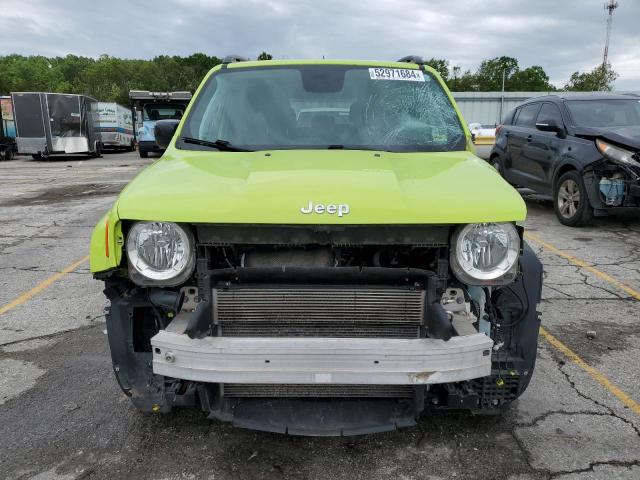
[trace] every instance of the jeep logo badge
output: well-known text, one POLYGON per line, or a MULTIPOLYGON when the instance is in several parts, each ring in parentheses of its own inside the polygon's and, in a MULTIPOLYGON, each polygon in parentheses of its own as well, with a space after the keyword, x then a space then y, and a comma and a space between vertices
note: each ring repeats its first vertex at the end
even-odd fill
POLYGON ((335 205, 337 204, 330 204, 326 205, 319 203, 313 204, 313 202, 309 201, 308 206, 299 208, 302 214, 310 214, 314 213, 318 214, 322 214, 326 213, 332 215, 337 214, 340 218, 350 213, 349 205, 343 204, 335 205))

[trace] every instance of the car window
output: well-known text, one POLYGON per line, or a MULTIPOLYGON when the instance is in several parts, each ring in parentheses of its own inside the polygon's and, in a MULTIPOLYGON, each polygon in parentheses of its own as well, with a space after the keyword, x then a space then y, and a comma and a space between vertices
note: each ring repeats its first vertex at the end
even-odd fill
POLYGON ((529 127, 535 127, 535 121, 538 110, 540 107, 540 103, 535 103, 533 104, 529 104, 522 107, 518 116, 515 123, 516 126, 529 127))
POLYGON ((172 119, 181 119, 183 114, 184 108, 183 106, 164 105, 152 104, 148 104, 144 106, 143 113, 143 120, 148 121, 154 121, 172 119))
POLYGON ((516 110, 515 109, 510 111, 505 115, 501 121, 502 126, 503 125, 512 125, 515 117, 516 110))
POLYGON ((559 108, 555 104, 547 102, 543 104, 537 117, 536 123, 541 123, 548 124, 554 122, 562 127, 564 124, 559 108))
POLYGON ((589 127, 605 127, 636 126, 640 125, 640 100, 632 98, 627 99, 607 99, 585 100, 574 100, 565 102, 573 118, 575 125, 589 127))
MULTIPOLYGON (((196 98, 182 130, 182 136, 208 141, 222 139, 236 146, 253 150, 270 149, 291 149, 339 147, 397 151, 439 151, 462 150, 466 149, 466 138, 459 118, 446 93, 433 75, 417 70, 368 68, 359 66, 320 65, 316 66, 289 66, 262 68, 231 68, 217 72, 196 98)), ((178 148, 198 148, 189 143, 179 143, 178 148)))

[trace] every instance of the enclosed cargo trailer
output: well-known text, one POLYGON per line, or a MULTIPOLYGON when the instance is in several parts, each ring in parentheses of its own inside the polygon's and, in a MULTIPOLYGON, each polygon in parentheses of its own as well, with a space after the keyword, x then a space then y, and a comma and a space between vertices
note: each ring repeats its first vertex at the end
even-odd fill
POLYGON ((10 97, 2 96, 4 97, 0 97, 0 160, 4 159, 8 160, 12 159, 17 152, 15 141, 16 134, 15 131, 15 124, 13 114, 12 102, 10 97))
POLYGON ((103 149, 124 149, 128 151, 133 151, 135 146, 133 115, 131 109, 118 104, 114 102, 98 102, 97 108, 98 116, 98 123, 103 149))
POLYGON ((45 158, 51 155, 62 154, 88 154, 95 157, 100 156, 101 148, 101 138, 97 123, 97 101, 90 97, 82 95, 35 92, 12 92, 12 97, 16 128, 16 141, 19 153, 31 155, 35 158, 45 158))

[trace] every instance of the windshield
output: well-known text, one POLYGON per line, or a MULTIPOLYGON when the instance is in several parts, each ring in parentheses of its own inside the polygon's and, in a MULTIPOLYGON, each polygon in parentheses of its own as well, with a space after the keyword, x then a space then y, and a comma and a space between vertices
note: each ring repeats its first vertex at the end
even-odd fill
MULTIPOLYGON (((236 147, 253 150, 266 149, 316 148, 345 148, 399 151, 436 151, 465 150, 466 138, 458 117, 449 99, 435 77, 417 70, 357 67, 353 66, 324 65, 319 66, 241 68, 223 70, 212 76, 196 100, 181 132, 182 137, 212 142, 223 140, 236 147)), ((191 149, 203 148, 192 143, 178 142, 178 148, 191 149)))
POLYGON ((574 100, 565 102, 577 126, 592 127, 615 127, 640 126, 640 99, 605 99, 601 100, 574 100))
POLYGON ((146 104, 143 109, 143 120, 148 121, 152 121, 172 119, 181 119, 184 111, 184 106, 178 105, 146 104))

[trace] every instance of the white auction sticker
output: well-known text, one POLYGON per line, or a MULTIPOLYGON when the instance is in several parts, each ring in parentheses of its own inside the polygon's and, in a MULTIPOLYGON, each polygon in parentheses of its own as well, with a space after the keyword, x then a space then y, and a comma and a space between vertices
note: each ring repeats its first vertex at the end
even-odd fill
POLYGON ((370 78, 374 80, 387 80, 408 81, 425 82, 424 74, 419 70, 406 69, 388 68, 369 68, 370 78))

